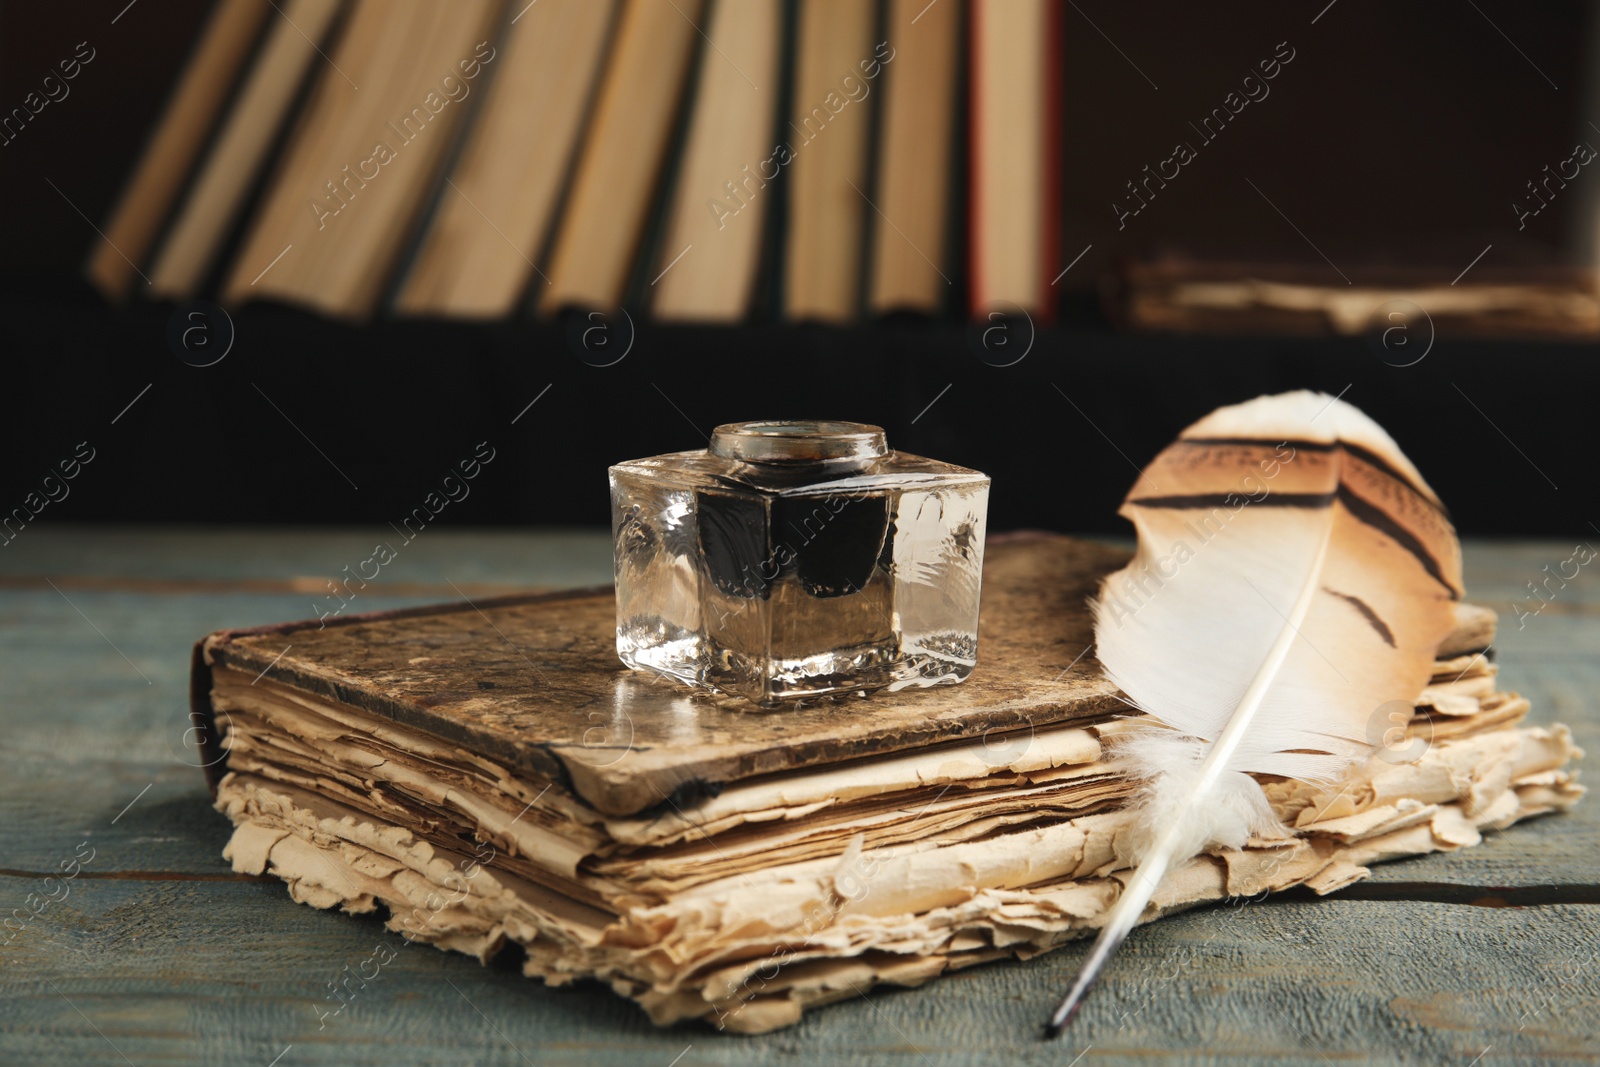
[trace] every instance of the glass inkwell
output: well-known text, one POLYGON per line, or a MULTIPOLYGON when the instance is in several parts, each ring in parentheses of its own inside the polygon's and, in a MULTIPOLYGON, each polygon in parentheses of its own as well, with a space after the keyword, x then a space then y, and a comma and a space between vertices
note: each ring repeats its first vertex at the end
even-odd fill
POLYGON ((761 421, 717 426, 707 448, 621 463, 610 468, 618 622, 617 649, 623 663, 773 707, 785 701, 884 688, 894 690, 961 682, 976 663, 979 599, 989 477, 973 470, 889 450, 880 427, 838 421, 761 421))

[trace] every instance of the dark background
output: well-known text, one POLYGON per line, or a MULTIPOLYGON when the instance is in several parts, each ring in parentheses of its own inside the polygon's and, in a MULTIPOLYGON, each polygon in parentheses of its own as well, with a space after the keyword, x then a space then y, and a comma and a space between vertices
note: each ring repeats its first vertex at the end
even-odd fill
POLYGON ((1011 323, 1010 367, 956 314, 965 292, 957 270, 945 318, 896 318, 843 328, 777 323, 764 308, 739 328, 661 327, 636 314, 607 326, 616 364, 600 368, 571 323, 524 320, 489 325, 380 318, 357 326, 270 304, 232 309, 233 347, 216 366, 189 367, 167 343, 171 305, 108 306, 80 278, 81 263, 156 119, 209 4, 196 0, 111 0, 73 5, 0 5, 0 108, 10 111, 81 40, 97 49, 65 100, 49 105, 0 155, 5 240, 0 259, 0 334, 5 346, 0 511, 9 512, 82 440, 97 450, 68 497, 35 520, 309 524, 398 522, 486 439, 498 457, 441 524, 598 524, 607 521, 605 465, 616 460, 699 446, 717 422, 776 417, 844 418, 883 424, 894 447, 982 469, 994 477, 990 527, 1124 532, 1114 512, 1140 466, 1186 424, 1218 405, 1296 387, 1340 393, 1386 426, 1443 496, 1464 534, 1581 536, 1592 533, 1598 345, 1437 339, 1419 364, 1393 367, 1370 340, 1127 335, 1109 324, 1097 292, 1123 258, 1169 249, 1328 266, 1329 279, 1396 262, 1434 268, 1446 283, 1492 243, 1476 270, 1570 261, 1585 248, 1600 178, 1586 171, 1520 232, 1511 202, 1581 139, 1600 146, 1586 60, 1592 4, 1557 2, 1138 4, 1085 0, 1063 8, 1063 264, 1093 246, 1064 278, 1057 324, 1011 323), (1154 164, 1283 40, 1296 50, 1264 101, 1251 105, 1144 211, 1119 231, 1111 205, 1146 163, 1154 164))

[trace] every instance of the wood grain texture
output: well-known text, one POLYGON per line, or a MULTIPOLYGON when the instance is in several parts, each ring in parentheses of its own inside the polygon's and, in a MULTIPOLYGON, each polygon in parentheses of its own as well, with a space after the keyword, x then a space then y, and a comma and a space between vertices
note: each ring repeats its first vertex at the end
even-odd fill
MULTIPOLYGON (((43 875, 87 840, 96 853, 58 907, 47 908, 0 950, 0 1062, 40 1064, 121 1063, 131 1063, 364 1064, 459 1063, 670 1067, 761 1062, 913 1065, 1048 1064, 1111 1064, 1465 1064, 1600 1063, 1600 907, 1567 903, 1508 909, 1410 900, 1278 900, 1202 909, 1139 930, 1063 1044, 1038 1042, 1037 1023, 1078 964, 1081 948, 960 972, 922 989, 851 998, 777 1034, 747 1039, 693 1026, 658 1032, 637 1009, 596 985, 547 990, 511 970, 405 943, 371 922, 294 905, 279 884, 236 880, 219 854, 229 827, 213 810, 184 738, 185 654, 195 633, 287 615, 305 597, 245 592, 163 595, 68 589, 72 604, 48 587, 0 590, 0 669, 6 681, 0 757, 0 911, 24 907, 43 875), (340 1015, 318 1023, 329 980, 368 957, 380 940, 397 955, 340 1015), (148 686, 110 642, 150 677, 148 686)), ((1592 753, 1599 746, 1600 584, 1585 572, 1519 629, 1509 612, 1544 566, 1568 558, 1570 544, 1467 545, 1468 596, 1503 613, 1497 647, 1503 684, 1533 699, 1532 723, 1567 722, 1592 753)), ((348 532, 138 534, 42 527, 8 549, 3 572, 192 579, 334 573, 347 561, 348 532)), ((1421 882, 1484 887, 1599 884, 1600 807, 1586 802, 1566 816, 1537 819, 1461 852, 1380 866, 1365 888, 1421 882)), ((458 580, 469 567, 480 580, 513 584, 594 565, 595 539, 439 532, 418 540, 410 580, 458 580)))
POLYGON ((1004 963, 946 977, 929 990, 877 994, 840 1003, 781 1034, 741 1038, 692 1027, 656 1032, 641 1013, 597 985, 544 989, 516 973, 401 941, 359 918, 314 913, 289 901, 277 885, 106 882, 85 889, 50 927, 13 956, 3 988, 8 1024, 0 1037, 8 1061, 45 1064, 118 1063, 113 1046, 135 1063, 243 1063, 310 1063, 630 1064, 737 1065, 768 1061, 839 1064, 1065 1064, 1091 1046, 1089 1063, 1468 1063, 1490 1045, 1507 1062, 1592 1062, 1599 992, 1592 957, 1570 959, 1574 941, 1600 942, 1600 910, 1580 905, 1504 911, 1425 903, 1317 902, 1219 907, 1169 919, 1131 945, 1064 1043, 1047 1046, 1036 1038, 1037 1019, 1071 972, 1076 953, 1062 951, 1025 964, 1004 963), (334 1018, 326 984, 370 955, 386 941, 395 958, 334 1018), (1550 971, 1578 964, 1573 979, 1557 983, 1550 971))

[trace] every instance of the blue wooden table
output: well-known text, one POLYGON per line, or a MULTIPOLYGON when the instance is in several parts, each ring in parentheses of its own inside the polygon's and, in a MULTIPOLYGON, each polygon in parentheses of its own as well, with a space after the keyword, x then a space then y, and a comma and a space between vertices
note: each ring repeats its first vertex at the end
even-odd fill
MULTIPOLYGON (((1180 914, 1135 933, 1064 1041, 1041 1044, 1037 1026, 1073 972, 1082 948, 956 973, 917 990, 884 992, 817 1011, 792 1029, 750 1039, 699 1026, 656 1030, 638 1009, 594 984, 552 991, 503 968, 405 942, 375 921, 294 905, 278 881, 235 875, 220 855, 230 827, 211 807, 187 732, 188 647, 209 630, 311 616, 328 580, 367 555, 381 531, 76 528, 36 523, 0 552, 0 911, 10 917, 0 934, 0 1063, 64 1064, 594 1064, 665 1067, 758 1062, 976 1064, 1343 1062, 1477 1064, 1600 1062, 1600 804, 1493 833, 1480 848, 1380 866, 1373 879, 1323 901, 1299 895, 1180 914), (317 1009, 332 978, 382 943, 398 955, 340 1016, 319 1024, 317 1009)), ((1566 722, 1593 752, 1600 746, 1600 561, 1544 602, 1526 588, 1573 553, 1570 543, 1469 544, 1466 559, 1470 597, 1500 610, 1502 684, 1533 699, 1532 723, 1566 722)), ((351 607, 357 611, 524 589, 608 582, 610 542, 602 532, 458 533, 429 529, 351 607)))

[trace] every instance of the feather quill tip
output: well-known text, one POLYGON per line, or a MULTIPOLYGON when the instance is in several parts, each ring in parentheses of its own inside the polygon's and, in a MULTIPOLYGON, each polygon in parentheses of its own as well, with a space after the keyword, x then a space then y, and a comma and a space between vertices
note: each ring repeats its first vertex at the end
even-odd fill
POLYGON ((1068 996, 1057 1008, 1043 1028, 1042 1039, 1048 1041, 1058 1038, 1074 1021, 1082 1004, 1088 993, 1088 986, 1081 989, 1076 985, 1068 996))

